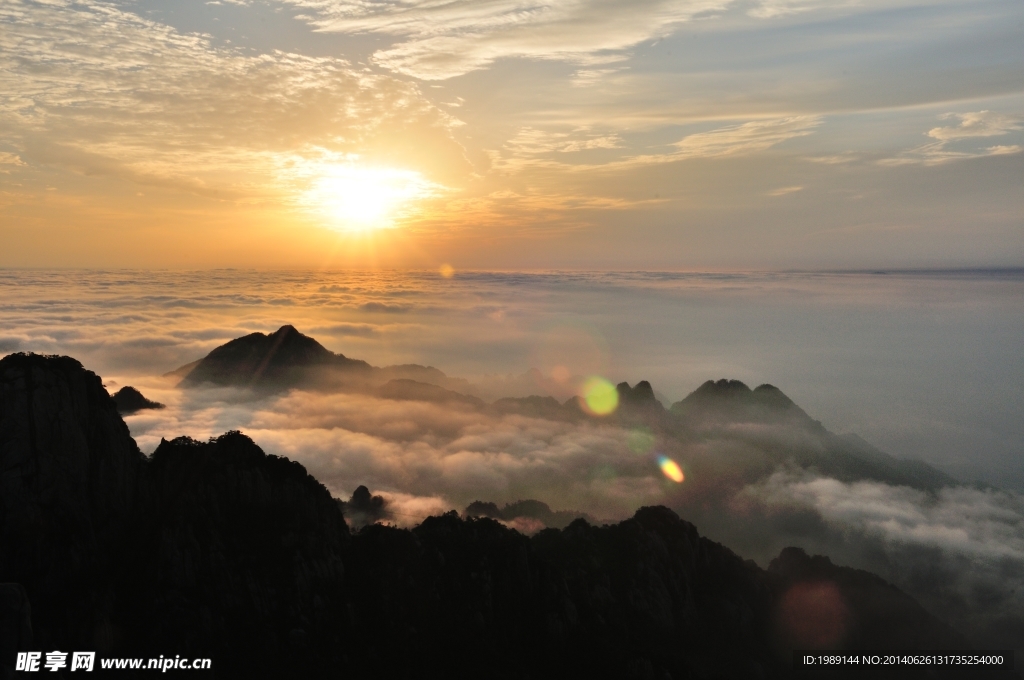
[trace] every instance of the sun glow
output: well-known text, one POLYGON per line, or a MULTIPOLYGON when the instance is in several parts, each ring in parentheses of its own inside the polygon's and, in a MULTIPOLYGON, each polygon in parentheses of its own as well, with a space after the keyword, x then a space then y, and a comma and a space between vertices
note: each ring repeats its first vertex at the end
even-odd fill
POLYGON ((305 194, 305 202, 311 209, 327 218, 333 227, 343 231, 359 232, 396 226, 395 220, 408 212, 412 202, 432 195, 433 185, 416 172, 396 169, 360 167, 352 165, 334 165, 324 170, 305 194))

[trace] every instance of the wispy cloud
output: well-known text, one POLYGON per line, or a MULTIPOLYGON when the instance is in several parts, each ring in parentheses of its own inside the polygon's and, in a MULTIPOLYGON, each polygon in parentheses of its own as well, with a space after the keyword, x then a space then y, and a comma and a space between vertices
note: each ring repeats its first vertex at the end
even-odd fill
POLYGON ((943 120, 958 121, 953 125, 939 126, 928 131, 927 136, 937 141, 911 149, 898 156, 879 161, 884 165, 899 165, 914 164, 935 165, 951 161, 1014 154, 1024 151, 1024 144, 1009 144, 987 145, 976 140, 1009 135, 1024 129, 1024 121, 1021 117, 988 111, 964 113, 948 113, 939 117, 943 120))
POLYGON ((936 127, 927 132, 928 136, 941 141, 948 141, 969 138, 999 136, 1022 129, 1022 118, 986 111, 966 113, 948 113, 940 116, 941 119, 959 121, 957 125, 936 127))
POLYGON ((704 133, 699 133, 687 136, 675 144, 678 149, 676 156, 688 158, 699 158, 718 157, 753 153, 766 150, 790 139, 809 135, 822 123, 819 116, 792 116, 782 118, 753 121, 737 125, 720 128, 704 133))
POLYGON ((666 0, 640 0, 633 2, 601 2, 586 0, 553 3, 516 0, 464 0, 438 3, 427 0, 404 2, 359 2, 351 0, 291 0, 305 11, 305 18, 322 31, 349 33, 378 33, 399 37, 399 43, 374 53, 374 60, 383 67, 426 80, 446 79, 489 66, 501 58, 515 57, 562 60, 586 66, 599 66, 624 59, 623 51, 641 42, 668 35, 681 23, 698 16, 725 10, 730 0, 689 0, 683 3, 666 0))
POLYGON ((607 132, 581 136, 579 130, 572 133, 546 131, 533 128, 523 128, 498 151, 492 152, 492 166, 499 171, 514 173, 533 168, 579 173, 624 171, 643 166, 676 162, 691 159, 718 158, 749 155, 764 152, 788 140, 813 134, 823 120, 817 116, 791 116, 781 118, 758 120, 725 126, 689 135, 666 147, 659 153, 631 155, 629 147, 621 142, 619 135, 607 132), (558 152, 578 151, 585 149, 620 149, 616 156, 599 163, 585 159, 573 162, 558 156, 558 152))
MULTIPOLYGON (((20 149, 6 160, 68 168, 84 174, 112 176, 144 184, 159 184, 216 197, 278 196, 293 189, 278 182, 280 167, 329 153, 368 156, 404 140, 439 139, 443 148, 451 118, 426 101, 415 85, 368 72, 338 58, 305 56, 277 51, 261 54, 216 44, 206 35, 180 33, 167 26, 99 2, 31 2, 18 0, 0 6, 0 116, 7 130, 6 142, 20 149)), ((462 154, 451 142, 451 162, 462 154)))
POLYGON ((772 197, 780 197, 801 191, 805 188, 801 186, 790 186, 788 187, 783 187, 766 192, 766 195, 772 197))

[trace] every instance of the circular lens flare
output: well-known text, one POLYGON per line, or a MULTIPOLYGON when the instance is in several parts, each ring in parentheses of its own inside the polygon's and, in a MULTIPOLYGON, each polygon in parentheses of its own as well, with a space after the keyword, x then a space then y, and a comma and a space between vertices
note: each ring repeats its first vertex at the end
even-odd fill
POLYGON ((613 413, 618 406, 619 396, 615 387, 609 380, 596 376, 589 378, 584 382, 581 393, 585 407, 591 414, 603 416, 613 413))
POLYGON ((673 460, 663 455, 658 455, 657 460, 659 466, 666 477, 677 483, 682 483, 685 479, 684 474, 680 466, 673 460))
POLYGON ((648 428, 640 426, 631 430, 628 439, 628 445, 631 451, 637 454, 646 454, 653 448, 655 441, 655 437, 648 428))

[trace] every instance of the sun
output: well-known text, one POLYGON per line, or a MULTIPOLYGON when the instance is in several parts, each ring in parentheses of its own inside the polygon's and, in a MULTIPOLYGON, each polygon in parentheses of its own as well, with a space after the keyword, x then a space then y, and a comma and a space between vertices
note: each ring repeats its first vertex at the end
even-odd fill
POLYGON ((325 168, 313 182, 303 198, 307 206, 324 217, 332 227, 342 231, 361 232, 395 227, 395 219, 407 213, 413 202, 432 194, 432 185, 417 172, 390 168, 361 167, 353 165, 335 165, 325 168))

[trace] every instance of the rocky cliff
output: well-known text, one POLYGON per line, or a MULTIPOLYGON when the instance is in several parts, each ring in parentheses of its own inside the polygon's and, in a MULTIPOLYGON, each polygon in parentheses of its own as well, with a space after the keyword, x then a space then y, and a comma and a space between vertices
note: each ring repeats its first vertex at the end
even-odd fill
POLYGON ((0 361, 0 581, 21 583, 30 595, 35 641, 44 646, 102 641, 109 635, 117 599, 117 584, 114 573, 133 519, 144 505, 147 494, 146 462, 98 377, 70 358, 11 354, 0 361))

